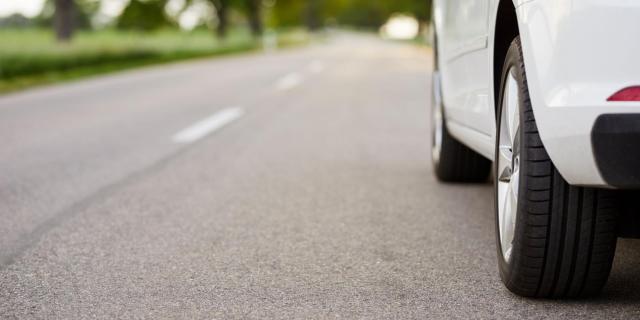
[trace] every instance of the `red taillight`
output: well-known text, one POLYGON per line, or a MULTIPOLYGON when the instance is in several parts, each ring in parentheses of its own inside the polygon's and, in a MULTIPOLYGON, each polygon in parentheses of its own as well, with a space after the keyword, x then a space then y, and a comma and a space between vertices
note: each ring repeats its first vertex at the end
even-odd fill
POLYGON ((608 97, 608 101, 613 101, 611 102, 620 101, 640 101, 640 86, 632 86, 634 87, 629 87, 621 90, 616 93, 609 98, 608 97))

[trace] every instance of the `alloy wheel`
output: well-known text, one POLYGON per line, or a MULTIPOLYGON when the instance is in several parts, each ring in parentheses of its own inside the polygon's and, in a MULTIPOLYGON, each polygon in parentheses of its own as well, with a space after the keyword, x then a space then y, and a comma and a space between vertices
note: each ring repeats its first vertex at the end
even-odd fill
POLYGON ((508 73, 503 93, 502 102, 503 100, 498 140, 497 171, 497 188, 498 222, 500 241, 503 256, 506 262, 510 262, 512 253, 518 207, 518 192, 520 176, 520 101, 519 96, 520 88, 515 77, 515 70, 512 68, 508 73))

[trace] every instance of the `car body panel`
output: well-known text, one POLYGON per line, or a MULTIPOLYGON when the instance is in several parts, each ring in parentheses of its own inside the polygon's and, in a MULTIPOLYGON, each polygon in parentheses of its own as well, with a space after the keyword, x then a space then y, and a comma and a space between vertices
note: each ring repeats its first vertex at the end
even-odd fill
MULTIPOLYGON (((640 27, 640 0, 514 0, 517 16, 532 105, 542 142, 555 165, 564 178, 571 184, 589 186, 607 186, 597 168, 592 149, 591 132, 596 119, 602 114, 617 113, 640 113, 640 102, 608 102, 607 98, 619 90, 629 86, 640 84, 640 27)), ((456 24, 445 19, 454 19, 455 13, 442 12, 452 8, 462 10, 460 6, 442 6, 447 0, 436 0, 434 20, 438 42, 438 59, 442 83, 446 118, 452 135, 486 157, 493 160, 495 133, 495 113, 493 52, 499 0, 462 0, 488 10, 486 18, 481 12, 478 19, 486 19, 486 48, 467 51, 456 57, 448 42, 446 28, 456 24)), ((459 43, 469 43, 469 49, 479 34, 463 33, 469 36, 468 40, 455 39, 459 43)))
POLYGON ((490 133, 485 129, 490 121, 489 113, 493 112, 493 108, 489 104, 488 95, 489 85, 485 80, 490 76, 487 68, 477 68, 476 65, 485 65, 488 58, 487 54, 488 38, 488 24, 491 1, 487 0, 472 1, 466 0, 437 0, 440 16, 435 18, 440 25, 438 34, 440 46, 438 48, 439 66, 442 72, 441 78, 444 102, 447 107, 446 117, 454 119, 477 133, 486 135, 490 137, 490 133))
POLYGON ((590 0, 572 1, 534 0, 521 5, 517 11, 532 104, 541 138, 550 157, 561 174, 569 183, 577 185, 607 186, 597 168, 592 150, 591 133, 596 120, 601 114, 622 113, 640 113, 640 102, 607 102, 610 96, 621 89, 640 83, 640 2, 631 0, 590 0))

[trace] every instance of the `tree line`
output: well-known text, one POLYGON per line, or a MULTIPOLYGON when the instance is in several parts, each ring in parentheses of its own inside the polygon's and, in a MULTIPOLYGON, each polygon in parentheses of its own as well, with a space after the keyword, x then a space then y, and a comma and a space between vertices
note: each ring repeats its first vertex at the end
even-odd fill
MULTIPOLYGON (((214 30, 216 35, 222 39, 226 36, 230 26, 230 13, 237 12, 244 16, 253 35, 260 38, 265 28, 265 24, 276 27, 306 26, 311 31, 319 30, 327 25, 344 25, 365 28, 378 28, 394 13, 410 14, 425 23, 430 17, 430 0, 201 0, 209 3, 213 11, 211 16, 215 18, 214 30)), ((86 23, 87 17, 97 10, 97 0, 48 0, 47 5, 53 7, 52 23, 58 40, 67 41, 71 39, 75 30, 86 23)), ((169 24, 164 9, 169 0, 131 0, 117 21, 116 27, 127 29, 152 30, 169 24)), ((186 7, 198 0, 186 0, 186 7)))

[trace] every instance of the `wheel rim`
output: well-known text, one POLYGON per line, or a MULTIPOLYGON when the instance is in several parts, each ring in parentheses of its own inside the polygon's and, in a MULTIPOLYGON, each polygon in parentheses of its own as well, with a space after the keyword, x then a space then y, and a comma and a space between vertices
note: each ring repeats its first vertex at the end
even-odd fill
POLYGON ((506 262, 510 262, 512 254, 513 245, 518 205, 518 194, 520 166, 520 112, 519 85, 514 74, 515 70, 513 68, 509 70, 503 94, 503 102, 500 123, 498 142, 497 169, 497 188, 498 222, 500 241, 503 256, 506 262))
POLYGON ((440 88, 439 76, 437 72, 434 72, 433 80, 432 97, 432 158, 435 164, 439 163, 443 137, 443 115, 441 103, 440 88))

